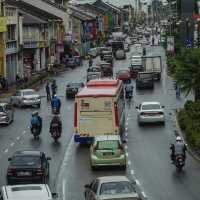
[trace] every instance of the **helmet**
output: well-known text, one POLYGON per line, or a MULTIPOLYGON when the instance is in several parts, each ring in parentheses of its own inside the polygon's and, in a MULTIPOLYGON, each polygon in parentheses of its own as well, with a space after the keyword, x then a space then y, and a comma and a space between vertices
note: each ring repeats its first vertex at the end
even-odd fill
POLYGON ((38 112, 36 111, 35 110, 32 114, 32 116, 38 115, 38 112))
POLYGON ((183 139, 179 136, 177 136, 176 141, 179 142, 177 141, 181 142, 182 140, 183 139))
POLYGON ((55 98, 58 96, 55 94, 54 97, 55 98))

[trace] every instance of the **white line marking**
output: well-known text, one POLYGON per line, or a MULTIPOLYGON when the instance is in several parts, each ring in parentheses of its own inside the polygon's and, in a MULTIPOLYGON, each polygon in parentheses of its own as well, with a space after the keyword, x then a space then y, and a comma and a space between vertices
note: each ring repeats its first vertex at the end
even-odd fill
POLYGON ((145 192, 140 193, 142 194, 144 198, 147 198, 146 194, 145 193, 145 192))
POLYGON ((22 133, 22 135, 25 135, 26 131, 25 129, 22 133))
POLYGON ((66 183, 66 179, 63 179, 62 186, 62 196, 63 194, 62 199, 65 200, 66 200, 66 195, 65 191, 66 183))
POLYGON ((8 152, 8 148, 4 150, 4 153, 7 153, 8 152))
POLYGON ((128 117, 127 120, 128 121, 131 119, 128 117))
POLYGON ((128 155, 130 154, 126 153, 126 157, 130 156, 128 155))
POLYGON ((131 175, 134 175, 135 174, 134 170, 132 170, 130 171, 131 175))
POLYGON ((128 128, 128 127, 126 127, 125 129, 127 132, 128 128))
POLYGON ((135 181, 138 186, 140 186, 140 183, 137 178, 135 181))
POLYGON ((20 137, 15 138, 18 140, 20 140, 20 137))
POLYGON ((131 165, 131 161, 129 159, 128 163, 129 167, 131 165))
POLYGON ((10 145, 11 147, 15 145, 15 143, 13 141, 10 145))
POLYGON ((126 126, 128 126, 128 122, 126 122, 126 126))
POLYGON ((128 148, 128 146, 126 144, 125 147, 126 151, 128 148))

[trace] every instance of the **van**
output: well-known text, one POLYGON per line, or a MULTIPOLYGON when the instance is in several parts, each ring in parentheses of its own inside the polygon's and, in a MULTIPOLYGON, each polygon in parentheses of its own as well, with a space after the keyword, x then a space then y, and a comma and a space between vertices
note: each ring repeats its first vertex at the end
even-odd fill
POLYGON ((22 199, 35 200, 52 200, 58 196, 57 193, 51 193, 49 186, 46 184, 28 184, 24 185, 9 185, 3 186, 1 187, 0 196, 0 200, 18 200, 24 198, 22 199))
POLYGON ((136 80, 136 89, 153 89, 154 87, 154 74, 151 72, 138 72, 136 80))

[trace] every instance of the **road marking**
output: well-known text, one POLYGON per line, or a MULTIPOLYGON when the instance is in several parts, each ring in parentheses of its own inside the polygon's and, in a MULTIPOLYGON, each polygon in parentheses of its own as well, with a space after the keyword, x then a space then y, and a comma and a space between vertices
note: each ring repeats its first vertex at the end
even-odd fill
POLYGON ((126 157, 130 156, 128 155, 130 154, 126 153, 126 157))
POLYGON ((132 161, 128 160, 128 164, 130 167, 131 163, 131 162, 132 161))
POLYGON ((125 129, 127 132, 128 128, 128 127, 126 127, 125 129))
POLYGON ((66 200, 66 194, 65 190, 66 184, 66 179, 63 179, 62 186, 62 196, 63 194, 62 199, 65 200, 66 200))
POLYGON ((126 151, 128 148, 128 146, 126 144, 125 147, 126 151))
POLYGON ((25 135, 26 131, 25 129, 22 133, 22 135, 25 135))
POLYGON ((16 144, 13 142, 9 145, 12 147, 16 144))
POLYGON ((126 122, 126 126, 128 126, 128 122, 126 122))
POLYGON ((4 153, 7 153, 8 152, 8 148, 4 150, 4 153))
POLYGON ((144 191, 141 192, 143 193, 141 193, 144 198, 146 199, 147 197, 144 191))
POLYGON ((131 175, 134 175, 135 174, 134 170, 132 170, 130 171, 131 175))
POLYGON ((20 139, 19 135, 16 139, 19 141, 20 139))
POLYGON ((140 186, 140 183, 137 178, 135 181, 138 186, 140 186))
POLYGON ((131 118, 127 117, 127 121, 131 120, 129 119, 131 118))

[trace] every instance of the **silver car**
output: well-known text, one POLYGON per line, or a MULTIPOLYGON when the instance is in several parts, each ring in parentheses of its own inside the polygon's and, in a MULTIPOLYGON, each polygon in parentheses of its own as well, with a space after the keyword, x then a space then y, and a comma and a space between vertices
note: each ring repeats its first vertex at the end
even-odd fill
POLYGON ((11 104, 5 103, 0 103, 0 124, 10 124, 14 119, 14 112, 11 104))
POLYGON ((138 200, 140 199, 138 194, 135 191, 134 185, 131 182, 126 176, 103 176, 105 177, 100 177, 95 179, 89 184, 85 185, 85 200, 114 200, 112 199, 119 200, 138 200))
POLYGON ((159 102, 144 102, 140 104, 138 108, 136 105, 136 108, 138 112, 137 118, 138 120, 138 124, 140 125, 144 123, 153 123, 160 122, 164 124, 165 122, 165 118, 164 109, 163 111, 164 106, 161 106, 159 102))
POLYGON ((10 102, 12 105, 21 107, 26 106, 38 106, 40 109, 41 102, 40 95, 36 93, 36 91, 32 89, 22 89, 24 90, 19 90, 12 96, 11 97, 10 102))

